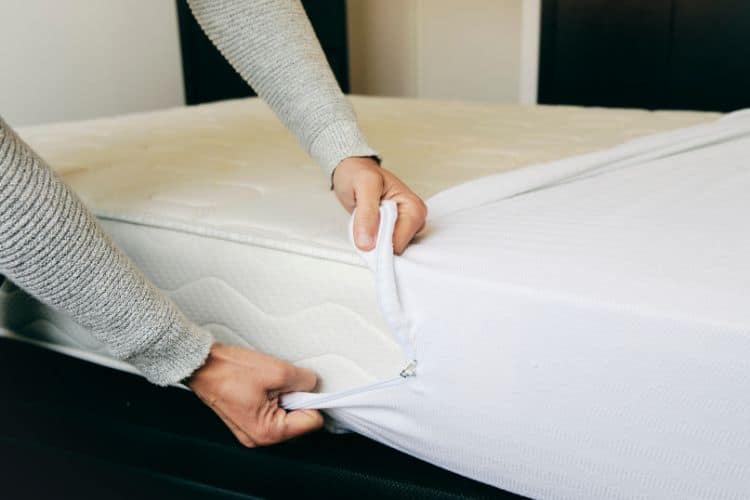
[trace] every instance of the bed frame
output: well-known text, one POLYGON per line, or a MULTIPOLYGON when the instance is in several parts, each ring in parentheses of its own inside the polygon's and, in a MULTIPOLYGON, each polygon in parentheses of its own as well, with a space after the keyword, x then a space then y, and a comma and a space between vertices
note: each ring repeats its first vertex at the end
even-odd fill
POLYGON ((366 498, 419 499, 518 499, 522 498, 450 473, 356 434, 330 434, 320 431, 274 447, 247 449, 241 446, 213 413, 188 391, 154 386, 141 377, 86 362, 0 336, 0 498, 15 499, 57 498, 150 499, 220 499, 291 498, 362 499, 366 498))

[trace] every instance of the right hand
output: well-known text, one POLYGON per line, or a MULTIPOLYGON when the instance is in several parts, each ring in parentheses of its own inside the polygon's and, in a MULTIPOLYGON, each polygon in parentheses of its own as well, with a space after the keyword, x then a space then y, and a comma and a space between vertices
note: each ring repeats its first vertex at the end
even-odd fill
POLYGON ((318 379, 313 372, 265 354, 250 349, 220 344, 214 344, 204 365, 193 373, 188 383, 197 396, 219 416, 242 444, 248 447, 268 445, 289 439, 320 428, 324 422, 320 412, 313 410, 297 410, 288 412, 279 406, 279 397, 282 393, 297 391, 313 391, 318 379))
POLYGON ((356 212, 353 223, 355 244, 360 250, 369 251, 375 247, 379 223, 379 208, 381 200, 388 199, 397 203, 398 215, 393 234, 393 248, 395 254, 400 255, 418 232, 424 227, 427 215, 427 205, 399 179, 395 175, 383 168, 371 157, 350 157, 341 161, 334 171, 332 180, 334 192, 342 205, 351 213, 356 207, 356 212))

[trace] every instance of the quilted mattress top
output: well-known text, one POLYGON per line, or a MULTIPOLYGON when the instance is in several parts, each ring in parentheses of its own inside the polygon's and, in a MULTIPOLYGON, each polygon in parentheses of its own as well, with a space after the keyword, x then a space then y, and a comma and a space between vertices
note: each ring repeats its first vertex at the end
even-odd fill
MULTIPOLYGON (((330 192, 328 181, 259 98, 247 99, 72 123, 46 125, 22 129, 21 134, 79 194, 100 217, 173 229, 358 264, 346 236, 347 216, 330 192)), ((710 120, 718 116, 710 113, 649 111, 555 106, 530 106, 387 98, 351 97, 365 133, 384 158, 384 166, 392 170, 424 198, 456 184, 490 174, 612 146, 631 138, 710 120)))

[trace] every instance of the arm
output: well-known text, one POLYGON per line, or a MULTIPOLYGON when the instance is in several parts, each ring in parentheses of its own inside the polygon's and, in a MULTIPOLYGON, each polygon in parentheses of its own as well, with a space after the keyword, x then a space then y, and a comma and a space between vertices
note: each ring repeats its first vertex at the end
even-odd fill
POLYGON ((133 364, 151 381, 160 385, 174 383, 192 375, 190 383, 197 395, 217 412, 240 440, 247 445, 266 444, 297 435, 322 425, 322 418, 316 411, 286 412, 278 406, 278 393, 293 390, 312 390, 317 380, 313 373, 250 350, 214 344, 210 334, 185 318, 173 303, 149 282, 114 244, 80 200, 0 117, 0 272, 39 300, 65 312, 110 348, 114 355, 133 364))
POLYGON ((282 122, 297 138, 303 147, 321 166, 328 177, 344 158, 355 156, 375 156, 375 152, 367 143, 357 124, 353 109, 339 87, 299 0, 188 0, 191 10, 207 35, 236 70, 270 106, 282 122))
POLYGON ((382 198, 394 199, 399 205, 399 217, 394 235, 394 248, 399 254, 425 222, 426 208, 421 199, 391 173, 379 168, 376 153, 367 143, 357 124, 353 108, 339 88, 302 6, 299 0, 188 0, 192 12, 208 36, 235 69, 270 106, 279 118, 293 133, 307 152, 316 160, 331 179, 337 196, 347 210, 358 208, 355 218, 355 239, 360 249, 369 250, 374 244, 379 218, 379 203, 382 198))
POLYGON ((211 335, 190 322, 137 270, 129 259, 114 245, 79 199, 19 137, 0 118, 0 273, 40 300, 67 313, 77 322, 91 331, 96 338, 108 345, 115 356, 134 365, 156 384, 165 385, 184 379, 204 362, 212 342, 211 335))

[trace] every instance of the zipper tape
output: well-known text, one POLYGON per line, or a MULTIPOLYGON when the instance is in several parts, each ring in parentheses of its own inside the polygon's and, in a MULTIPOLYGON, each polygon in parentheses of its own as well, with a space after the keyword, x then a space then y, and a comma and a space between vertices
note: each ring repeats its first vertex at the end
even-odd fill
POLYGON ((318 393, 298 392, 286 394, 281 396, 281 405, 285 410, 290 411, 301 409, 330 409, 344 407, 352 407, 351 397, 399 385, 404 383, 409 379, 399 376, 350 389, 333 393, 318 393))
MULTIPOLYGON (((393 200, 382 200, 380 208, 380 221, 375 249, 368 251, 357 250, 368 266, 374 273, 377 296, 380 310, 393 334, 410 362, 416 364, 415 346, 410 334, 410 325, 402 310, 397 287, 394 266, 394 257, 392 241, 395 225, 398 216, 397 205, 393 200)), ((353 243, 353 230, 354 212, 350 220, 349 233, 353 243)))

